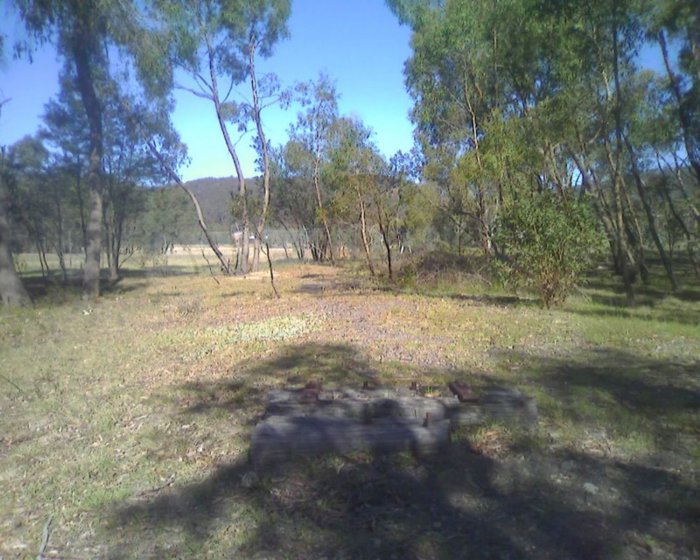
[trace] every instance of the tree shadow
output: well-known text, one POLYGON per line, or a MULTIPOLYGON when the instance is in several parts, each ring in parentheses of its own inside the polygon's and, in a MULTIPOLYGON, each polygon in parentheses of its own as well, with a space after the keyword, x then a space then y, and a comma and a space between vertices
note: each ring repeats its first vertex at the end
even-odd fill
MULTIPOLYGON (((122 269, 119 273, 121 278, 142 278, 178 276, 198 276, 204 274, 191 266, 175 265, 155 265, 137 269, 131 268, 122 269)), ((206 270, 206 267, 201 266, 196 269, 206 270)))
MULTIPOLYGON (((130 499, 113 507, 107 532, 120 543, 108 553, 109 558, 207 556, 251 558, 597 558, 650 556, 655 552, 692 556, 698 509, 698 490, 676 472, 640 462, 619 460, 582 451, 532 444, 528 436, 514 437, 505 456, 490 456, 473 444, 476 432, 454 437, 448 449, 434 456, 419 458, 407 454, 379 455, 366 452, 345 456, 314 457, 259 467, 241 457, 219 465, 201 477, 130 499)), ((275 357, 234 368, 224 381, 183 385, 188 397, 174 413, 199 416, 199 422, 222 423, 217 414, 220 410, 262 410, 266 390, 314 379, 323 383, 357 387, 366 379, 382 381, 382 368, 359 355, 354 346, 309 344, 283 346, 275 357)), ((652 422, 656 415, 697 406, 697 392, 661 379, 672 370, 635 376, 634 370, 658 368, 659 363, 613 352, 581 357, 581 364, 544 357, 528 357, 530 366, 540 368, 536 381, 556 399, 562 399, 564 412, 576 418, 575 388, 589 388, 608 393, 615 403, 652 422)), ((676 375, 691 376, 693 368, 675 365, 676 375)), ((470 378, 466 372, 443 371, 442 376, 470 378)))
POLYGON ((585 277, 584 287, 588 289, 611 293, 611 296, 599 296, 601 303, 617 307, 636 307, 643 305, 652 307, 671 295, 682 302, 694 303, 700 301, 700 288, 697 277, 687 262, 684 266, 676 267, 676 276, 681 285, 679 289, 673 292, 663 271, 662 265, 659 261, 651 263, 649 284, 638 282, 634 287, 635 296, 634 302, 630 303, 621 280, 612 271, 607 269, 591 272, 585 277))
MULTIPOLYGON (((541 302, 534 298, 530 297, 523 297, 515 295, 490 295, 486 294, 480 295, 453 294, 444 297, 460 301, 466 301, 478 306, 518 307, 542 307, 541 302)), ((428 296, 431 297, 442 297, 444 296, 428 296)))
POLYGON ((700 389, 697 384, 697 373, 700 369, 700 361, 688 363, 677 363, 641 356, 617 349, 597 348, 565 356, 535 356, 512 351, 501 352, 500 356, 506 361, 519 363, 532 372, 529 383, 550 396, 559 412, 574 421, 587 422, 622 429, 631 426, 647 431, 660 445, 673 443, 675 434, 694 429, 700 432, 700 418, 687 413, 700 410, 700 389))
MULTIPOLYGON (((23 275, 21 279, 24 286, 33 302, 38 303, 48 300, 66 301, 82 297, 83 281, 82 271, 77 269, 69 269, 65 281, 59 271, 53 271, 47 276, 36 274, 23 275)), ((149 267, 141 269, 121 269, 116 279, 107 277, 107 270, 102 269, 100 279, 100 293, 104 295, 120 295, 139 290, 147 286, 146 280, 153 277, 180 276, 190 276, 200 274, 187 267, 169 265, 165 267, 149 267), (130 279, 128 283, 123 282, 130 279)))
MULTIPOLYGON (((82 298, 83 282, 82 276, 73 274, 69 275, 65 282, 59 274, 54 274, 48 277, 36 276, 23 277, 22 282, 34 303, 51 302, 63 302, 82 298)), ((115 280, 102 276, 100 280, 100 294, 105 295, 120 295, 139 290, 146 286, 147 282, 131 282, 127 284, 122 283, 123 277, 115 280)))
MULTIPOLYGON (((570 504, 565 496, 540 477, 519 477, 508 484, 519 488, 513 491, 493 480, 504 473, 494 460, 474 453, 467 445, 455 445, 442 456, 420 460, 405 456, 378 456, 366 455, 298 461, 253 470, 247 463, 235 463, 217 468, 207 479, 140 503, 132 503, 115 512, 114 523, 128 534, 147 526, 168 532, 172 539, 174 532, 187 534, 182 540, 200 548, 238 522, 246 534, 228 551, 229 557, 257 558, 318 557, 355 558, 583 558, 602 557, 613 550, 604 520, 584 507, 570 504), (255 472, 252 485, 245 480, 255 472)), ((133 535, 119 550, 112 553, 111 558, 133 557, 133 535)), ((167 551, 155 548, 148 553, 154 556, 167 551)), ((136 555, 143 555, 142 542, 136 555)))
MULTIPOLYGON (((254 425, 260 418, 264 409, 266 392, 270 390, 291 386, 300 387, 313 380, 326 385, 360 387, 367 381, 379 383, 378 372, 355 347, 342 344, 331 345, 327 344, 307 343, 305 344, 284 346, 276 356, 262 362, 254 360, 231 369, 226 379, 208 382, 190 382, 182 385, 177 393, 183 393, 174 403, 179 409, 179 414, 205 416, 218 410, 238 414, 246 425, 254 425)), ((173 396, 165 396, 162 402, 173 404, 173 396)))
POLYGON ((700 325, 700 314, 692 310, 681 310, 659 313, 655 312, 652 316, 648 317, 618 308, 612 308, 608 309, 586 310, 576 310, 572 312, 578 315, 594 317, 615 317, 635 319, 647 319, 653 321, 664 323, 676 323, 682 325, 700 325))

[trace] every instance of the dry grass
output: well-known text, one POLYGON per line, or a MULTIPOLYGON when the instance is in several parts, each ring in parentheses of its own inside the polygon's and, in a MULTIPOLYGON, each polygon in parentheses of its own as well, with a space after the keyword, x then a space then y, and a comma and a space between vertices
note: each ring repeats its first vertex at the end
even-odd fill
MULTIPOLYGON (((647 309, 613 317, 590 294, 557 311, 542 311, 526 299, 464 293, 447 295, 394 293, 339 269, 307 265, 278 267, 277 279, 282 299, 273 299, 265 273, 215 281, 192 255, 175 255, 165 268, 137 268, 95 304, 87 305, 71 295, 43 297, 33 308, 0 312, 0 421, 0 557, 36 557, 47 520, 52 519, 46 558, 359 557, 449 558, 467 550, 473 555, 545 558, 648 555, 662 557, 693 555, 697 490, 700 333, 695 322, 668 319, 679 301, 669 297, 647 309), (260 474, 251 482, 246 461, 250 431, 263 408, 268 389, 317 378, 328 384, 358 385, 369 376, 383 383, 438 385, 459 376, 477 386, 509 383, 537 397, 542 415, 541 429, 532 435, 495 425, 456 435, 454 449, 439 461, 423 463, 409 457, 382 459, 365 456, 323 459, 260 474), (644 524, 627 515, 633 507, 657 521, 644 524), (587 531, 594 548, 579 543, 573 529, 587 531), (201 275, 174 274, 175 270, 198 269, 201 275), (530 516, 531 528, 516 520, 530 516), (599 541, 603 532, 610 540, 609 546, 599 541)), ((700 303, 686 300, 683 318, 700 317, 700 303)))

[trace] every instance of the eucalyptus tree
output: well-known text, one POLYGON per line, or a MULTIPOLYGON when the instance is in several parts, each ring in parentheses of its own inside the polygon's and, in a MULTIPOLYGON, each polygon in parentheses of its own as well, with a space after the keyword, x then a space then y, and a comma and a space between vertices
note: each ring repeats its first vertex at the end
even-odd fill
POLYGON ((653 4, 646 19, 646 30, 649 37, 657 41, 662 55, 668 81, 667 85, 674 101, 674 111, 682 138, 683 145, 696 187, 700 189, 700 11, 695 0, 661 0, 653 4), (675 42, 677 55, 675 61, 669 47, 669 41, 675 42))
POLYGON ((395 245, 400 253, 411 252, 413 246, 420 246, 427 250, 434 240, 435 224, 439 220, 440 200, 435 184, 422 180, 424 160, 416 146, 409 152, 398 151, 389 160, 385 168, 385 176, 377 193, 378 224, 384 245, 387 258, 387 265, 394 260, 393 254, 395 245))
POLYGON ((396 242, 401 242, 401 219, 403 211, 403 207, 407 202, 403 196, 410 164, 409 156, 400 151, 393 156, 388 164, 382 160, 379 166, 379 172, 373 193, 373 199, 377 225, 384 245, 389 280, 393 282, 393 247, 396 242))
POLYGON ((55 217, 54 212, 52 187, 49 178, 49 152, 38 137, 26 136, 8 148, 6 165, 12 176, 7 182, 6 188, 9 196, 9 208, 11 220, 16 226, 15 238, 19 239, 19 228, 23 229, 26 235, 25 249, 32 245, 35 250, 40 264, 42 276, 46 277, 51 274, 46 255, 53 243, 53 235, 49 228, 55 217))
MULTIPOLYGON (((3 145, 0 149, 0 301, 3 306, 15 306, 27 304, 31 300, 16 271, 11 248, 12 232, 7 212, 8 203, 6 185, 11 178, 6 165, 6 149, 3 145)), ((4 61, 4 35, 0 33, 0 61, 4 61)), ((8 100, 0 98, 0 117, 3 109, 8 100)))
MULTIPOLYGON (((186 146, 182 143, 177 132, 173 127, 169 117, 170 108, 166 105, 161 105, 150 112, 143 113, 143 117, 139 130, 149 152, 158 163, 166 178, 172 181, 181 188, 189 198, 195 208, 198 224, 210 247, 215 254, 221 265, 221 270, 227 274, 231 273, 230 261, 225 257, 207 227, 202 209, 196 194, 184 183, 178 172, 178 168, 188 159, 186 146)), ((167 247, 169 243, 163 243, 167 247)))
POLYGON ((38 133, 55 159, 54 166, 60 166, 64 180, 69 179, 71 184, 64 205, 74 209, 79 226, 83 251, 87 251, 88 244, 87 233, 87 213, 85 177, 90 153, 90 142, 89 127, 80 96, 74 86, 74 78, 70 76, 70 68, 64 68, 59 77, 60 86, 58 94, 46 103, 42 117, 43 125, 38 133))
MULTIPOLYGON (((390 5, 413 30, 413 55, 406 65, 406 84, 415 101, 412 116, 429 165, 425 171, 443 185, 450 215, 461 224, 463 216, 478 227, 478 238, 485 254, 491 253, 491 230, 503 207, 531 193, 557 192, 560 197, 579 196, 581 191, 590 190, 609 239, 615 270, 622 276, 629 295, 636 275, 646 276, 644 244, 648 234, 665 264, 672 285, 673 273, 656 229, 654 208, 645 183, 649 147, 635 142, 633 122, 641 99, 634 91, 639 78, 635 58, 643 40, 643 7, 633 0, 605 3, 590 1, 547 4, 525 0, 483 1, 449 0, 427 2, 389 0, 390 5)), ((682 13, 689 54, 697 31, 686 23, 695 20, 686 7, 693 2, 680 2, 675 12, 682 13)), ((687 57, 687 84, 692 83, 693 57, 687 57)), ((684 86, 685 106, 693 87, 684 86)))
POLYGON ((313 156, 300 141, 290 139, 287 143, 272 152, 272 209, 275 222, 281 225, 290 237, 298 259, 303 260, 306 256, 306 250, 309 249, 314 260, 322 260, 327 252, 325 244, 328 239, 317 231, 318 208, 311 184, 311 179, 313 172, 313 156))
MULTIPOLYGON (((106 77, 96 82, 96 90, 102 102, 103 139, 102 180, 103 239, 110 279, 115 280, 119 274, 121 249, 127 222, 134 222, 144 202, 139 186, 161 182, 162 173, 156 159, 144 147, 148 138, 144 138, 147 107, 132 94, 121 92, 115 81, 106 77)), ((43 126, 39 133, 53 155, 52 172, 55 178, 48 187, 54 197, 67 210, 74 210, 80 224, 83 240, 83 247, 87 247, 87 240, 84 184, 83 180, 90 143, 88 122, 83 110, 79 92, 75 89, 71 67, 63 69, 60 79, 61 87, 57 96, 47 103, 43 117, 43 126)))
POLYGON ((147 142, 157 133, 157 129, 147 127, 149 117, 156 108, 141 102, 132 95, 120 94, 116 88, 112 95, 106 98, 104 119, 105 129, 105 152, 104 156, 105 176, 105 206, 104 210, 105 232, 110 277, 113 281, 119 277, 122 248, 130 233, 135 231, 136 223, 142 213, 145 202, 145 187, 163 184, 168 178, 157 157, 147 149, 147 142))
MULTIPOLYGON (((484 253, 488 255, 492 251, 491 229, 508 187, 513 187, 517 182, 504 180, 504 171, 496 166, 499 146, 492 142, 493 151, 489 153, 486 144, 489 129, 498 128, 504 120, 530 115, 545 90, 550 87, 548 78, 540 65, 542 42, 530 25, 524 29, 521 22, 530 20, 529 6, 513 1, 498 3, 482 1, 450 0, 445 2, 424 5, 413 10, 409 19, 414 30, 412 41, 414 53, 406 65, 406 84, 415 101, 412 116, 424 153, 433 162, 426 167, 427 176, 444 185, 446 203, 455 221, 462 222, 464 217, 471 223, 484 253)), ((526 144, 515 149, 526 149, 526 144)))
POLYGON ((99 296, 100 263, 102 244, 103 204, 103 175, 102 160, 104 151, 103 124, 104 101, 100 98, 98 82, 109 76, 111 47, 116 47, 121 53, 120 61, 133 67, 140 82, 153 92, 163 93, 169 84, 169 77, 160 63, 162 48, 157 36, 145 29, 141 3, 131 0, 116 2, 108 0, 85 1, 81 0, 13 0, 26 26, 39 40, 55 42, 59 54, 74 71, 74 84, 80 96, 89 127, 89 153, 87 173, 89 200, 86 259, 83 284, 85 298, 93 298, 99 296))
POLYGON ((326 239, 325 245, 330 263, 335 264, 334 250, 329 217, 324 201, 321 170, 328 158, 328 154, 333 128, 339 117, 337 100, 338 96, 334 85, 328 76, 321 74, 317 80, 304 84, 300 88, 302 108, 306 109, 298 114, 296 123, 290 130, 290 137, 298 142, 309 155, 311 162, 311 181, 313 185, 316 201, 318 218, 322 224, 326 239))
POLYGON ((670 100, 663 105, 671 109, 662 113, 668 118, 656 130, 667 132, 661 145, 655 147, 657 168, 664 178, 661 184, 672 215, 684 234, 690 259, 695 262, 694 248, 700 237, 700 15, 695 1, 689 0, 663 1, 655 2, 646 15, 645 28, 648 39, 657 42, 663 60, 665 72, 665 88, 670 100), (683 219, 684 209, 688 209, 691 217, 689 226, 683 219), (671 192, 663 186, 673 187, 671 192), (673 191, 681 196, 673 197, 673 191))
POLYGON ((11 175, 6 164, 6 150, 4 146, 0 151, 0 300, 3 306, 13 306, 24 305, 30 302, 29 296, 16 271, 11 248, 12 230, 7 211, 9 201, 7 192, 8 182, 12 180, 11 175))
POLYGON ((372 259, 371 242, 372 211, 375 200, 375 194, 385 174, 386 165, 372 140, 372 131, 359 120, 345 117, 337 120, 333 128, 333 137, 329 154, 329 160, 324 169, 328 182, 334 184, 335 194, 333 203, 337 214, 345 217, 351 222, 355 222, 359 231, 362 247, 370 274, 374 276, 376 272, 372 259))
MULTIPOLYGON (((276 102, 284 102, 287 98, 273 75, 260 77, 256 68, 257 58, 270 56, 275 44, 287 35, 286 23, 290 13, 290 0, 157 0, 155 17, 169 34, 171 43, 170 59, 174 65, 188 73, 193 85, 180 84, 180 87, 212 103, 218 124, 238 180, 238 194, 237 213, 241 221, 242 232, 238 263, 239 272, 247 272, 249 265, 249 239, 251 231, 255 234, 258 245, 264 234, 270 200, 270 150, 263 123, 263 110, 276 102), (236 146, 245 135, 251 122, 256 130, 254 145, 258 152, 263 179, 262 201, 257 222, 251 219, 245 175, 236 146), (235 88, 246 82, 249 86, 250 98, 233 100, 231 96, 235 88), (232 133, 239 135, 235 140, 232 133)), ((257 265, 259 251, 255 252, 253 265, 257 265)))

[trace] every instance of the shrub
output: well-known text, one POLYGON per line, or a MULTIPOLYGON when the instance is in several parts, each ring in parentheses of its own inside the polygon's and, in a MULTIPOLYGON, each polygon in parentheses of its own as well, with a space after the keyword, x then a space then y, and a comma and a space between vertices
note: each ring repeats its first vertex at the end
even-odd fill
POLYGON ((494 240, 502 258, 498 262, 499 269, 504 275, 507 282, 517 285, 525 285, 537 291, 545 307, 563 303, 578 283, 581 274, 601 248, 603 240, 588 204, 571 196, 563 196, 549 192, 524 197, 504 209, 496 225, 494 240))

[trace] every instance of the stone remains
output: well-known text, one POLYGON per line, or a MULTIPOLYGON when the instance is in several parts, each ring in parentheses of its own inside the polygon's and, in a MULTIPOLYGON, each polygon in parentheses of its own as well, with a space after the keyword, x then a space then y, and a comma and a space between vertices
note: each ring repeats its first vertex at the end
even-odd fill
POLYGON ((263 420, 257 424, 252 437, 250 457, 253 463, 260 464, 284 460, 293 456, 309 456, 327 453, 347 453, 359 451, 382 453, 409 451, 419 455, 437 453, 448 444, 451 429, 458 426, 475 425, 490 420, 533 426, 537 421, 537 408, 534 400, 516 389, 498 387, 487 389, 477 398, 466 383, 456 380, 448 385, 455 397, 429 397, 421 395, 419 387, 412 383, 411 389, 371 389, 365 384, 362 390, 342 389, 324 390, 319 383, 310 383, 301 389, 271 391, 263 420))

